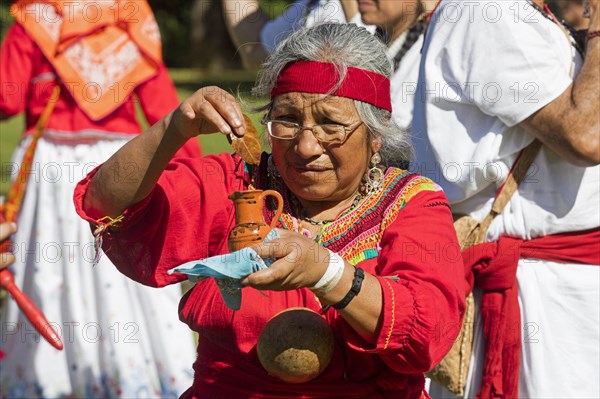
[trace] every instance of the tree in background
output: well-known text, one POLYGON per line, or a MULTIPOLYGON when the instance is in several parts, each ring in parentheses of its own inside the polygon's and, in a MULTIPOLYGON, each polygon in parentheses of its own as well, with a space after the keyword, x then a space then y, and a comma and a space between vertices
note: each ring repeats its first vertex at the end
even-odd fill
MULTIPOLYGON (((223 9, 220 1, 212 0, 150 0, 163 36, 163 44, 164 58, 167 65, 173 67, 195 67, 203 70, 216 71, 230 69, 242 69, 240 59, 226 29, 223 19, 223 9)), ((278 15, 289 4, 294 0, 265 0, 260 3, 271 17, 278 15)))
POLYGON ((215 71, 227 69, 242 69, 240 57, 236 54, 236 49, 228 33, 223 20, 223 8, 220 1, 212 0, 192 0, 190 35, 189 33, 191 53, 190 65, 197 67, 203 70, 215 71))
POLYGON ((235 69, 241 68, 240 60, 235 54, 235 49, 222 22, 222 11, 220 2, 209 0, 149 0, 154 10, 163 38, 163 56, 167 65, 171 67, 196 67, 204 70, 235 69))

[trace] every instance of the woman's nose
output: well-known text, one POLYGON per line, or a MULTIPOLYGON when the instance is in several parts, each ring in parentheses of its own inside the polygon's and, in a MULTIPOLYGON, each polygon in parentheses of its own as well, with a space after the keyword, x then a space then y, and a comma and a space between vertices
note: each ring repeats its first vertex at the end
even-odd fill
POLYGON ((296 143, 295 147, 297 154, 306 159, 321 155, 324 150, 320 143, 316 138, 311 129, 305 128, 297 135, 296 139, 296 143))

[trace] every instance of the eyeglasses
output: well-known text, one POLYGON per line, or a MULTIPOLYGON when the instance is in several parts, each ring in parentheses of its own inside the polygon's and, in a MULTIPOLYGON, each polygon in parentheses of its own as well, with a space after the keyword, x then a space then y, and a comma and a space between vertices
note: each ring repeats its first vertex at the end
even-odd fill
POLYGON ((287 140, 293 140, 304 130, 309 129, 319 142, 331 144, 341 144, 345 142, 348 136, 365 122, 360 121, 350 126, 346 126, 338 124, 319 124, 311 126, 302 126, 297 123, 281 120, 264 120, 263 122, 266 126, 270 136, 278 139, 287 140))

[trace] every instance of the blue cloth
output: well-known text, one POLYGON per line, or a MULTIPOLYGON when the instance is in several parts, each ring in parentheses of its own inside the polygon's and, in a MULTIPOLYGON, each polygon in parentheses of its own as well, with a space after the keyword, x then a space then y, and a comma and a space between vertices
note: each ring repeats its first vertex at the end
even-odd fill
MULTIPOLYGON (((169 270, 168 274, 176 273, 188 274, 188 280, 192 282, 197 282, 203 278, 214 278, 226 305, 233 310, 239 310, 241 303, 241 291, 243 287, 240 283, 241 278, 268 267, 275 261, 272 258, 262 259, 251 247, 247 247, 237 251, 230 253, 185 263, 169 270)), ((279 237, 278 229, 272 229, 266 237, 264 241, 266 242, 279 237)))

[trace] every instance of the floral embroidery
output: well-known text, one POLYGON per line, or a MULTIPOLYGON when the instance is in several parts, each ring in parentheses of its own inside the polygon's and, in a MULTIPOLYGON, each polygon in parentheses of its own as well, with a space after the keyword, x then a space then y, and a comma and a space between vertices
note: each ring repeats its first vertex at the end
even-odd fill
POLYGON ((391 310, 391 319, 390 326, 387 333, 383 350, 387 349, 390 341, 391 337, 395 324, 395 304, 396 306, 395 299, 395 292, 390 283, 388 280, 384 280, 390 290, 391 294, 392 309, 391 310))

